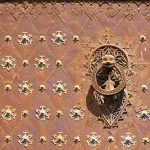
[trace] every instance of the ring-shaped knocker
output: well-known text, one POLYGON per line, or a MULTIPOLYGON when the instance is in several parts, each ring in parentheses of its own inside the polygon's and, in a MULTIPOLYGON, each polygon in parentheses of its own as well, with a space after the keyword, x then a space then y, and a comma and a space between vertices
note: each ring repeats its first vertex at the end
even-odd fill
MULTIPOLYGON (((108 84, 104 86, 106 87, 107 85, 111 88, 112 86, 112 88, 113 89, 109 90, 101 87, 103 86, 99 84, 98 81, 97 75, 98 75, 101 70, 102 75, 103 73, 103 69, 107 69, 109 68, 104 68, 103 64, 102 64, 98 66, 97 66, 93 72, 92 75, 92 84, 94 88, 94 89, 102 95, 107 95, 105 96, 114 95, 118 93, 124 89, 126 85, 126 81, 125 74, 124 70, 118 65, 116 64, 113 65, 113 69, 117 71, 119 73, 120 79, 118 86, 115 87, 114 83, 115 83, 107 73, 106 76, 108 76, 107 81, 106 79, 105 84, 108 84)), ((103 76, 99 76, 100 79, 103 76)))

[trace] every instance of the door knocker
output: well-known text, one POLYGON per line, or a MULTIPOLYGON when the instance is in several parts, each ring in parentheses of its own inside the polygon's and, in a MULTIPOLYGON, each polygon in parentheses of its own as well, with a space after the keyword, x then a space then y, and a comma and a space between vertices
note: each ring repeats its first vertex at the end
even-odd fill
POLYGON ((125 74, 123 70, 120 66, 116 64, 115 59, 116 58, 112 55, 104 55, 102 58, 102 64, 95 68, 92 75, 92 84, 95 90, 103 95, 113 95, 118 93, 125 87, 126 83, 125 78, 125 74))
POLYGON ((118 126, 118 121, 123 118, 122 117, 123 113, 125 113, 126 109, 125 109, 128 102, 128 97, 126 84, 127 80, 126 77, 128 76, 128 72, 130 69, 130 64, 126 53, 121 49, 116 46, 112 45, 104 45, 95 50, 91 55, 90 60, 89 67, 91 74, 91 81, 93 96, 95 100, 98 105, 99 115, 98 117, 104 122, 105 126, 105 127, 109 127, 109 128, 118 126))

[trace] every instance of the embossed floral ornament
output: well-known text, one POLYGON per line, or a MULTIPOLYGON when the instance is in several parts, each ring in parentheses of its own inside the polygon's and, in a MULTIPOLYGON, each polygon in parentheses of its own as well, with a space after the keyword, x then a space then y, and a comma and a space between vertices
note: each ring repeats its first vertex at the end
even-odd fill
POLYGON ((143 13, 143 15, 146 19, 148 22, 150 19, 150 7, 148 5, 143 11, 142 15, 143 13))
POLYGON ((6 106, 6 108, 5 109, 1 109, 2 113, 1 117, 5 120, 10 121, 13 119, 15 119, 16 116, 15 111, 16 109, 10 107, 12 106, 6 106))
POLYGON ((55 84, 53 84, 53 92, 59 96, 62 96, 62 94, 66 94, 67 90, 66 88, 65 90, 65 88, 67 84, 66 84, 61 81, 57 81, 57 83, 55 84))
POLYGON ((33 142, 32 138, 33 136, 27 132, 22 132, 22 134, 18 135, 19 139, 18 141, 20 145, 23 145, 26 149, 30 144, 31 146, 33 142))
POLYGON ((66 34, 63 34, 62 31, 57 31, 57 32, 52 34, 53 38, 52 39, 53 42, 59 46, 66 43, 66 34))
POLYGON ((71 119, 75 120, 76 121, 80 121, 78 120, 83 119, 84 115, 84 111, 86 110, 82 109, 82 107, 74 106, 74 109, 70 109, 70 115, 69 115, 71 119))
POLYGON ((115 8, 116 7, 112 5, 114 4, 109 4, 107 8, 106 9, 105 13, 107 17, 114 17, 116 15, 117 11, 115 8))
POLYGON ((31 88, 32 86, 32 84, 27 81, 23 81, 22 84, 19 84, 19 92, 25 96, 27 96, 32 93, 33 89, 31 88))
POLYGON ((98 135, 94 132, 89 135, 87 135, 87 141, 86 141, 89 146, 95 147, 99 145, 100 145, 101 142, 100 139, 101 136, 98 135))
POLYGON ((46 56, 39 56, 39 58, 35 58, 35 62, 34 66, 39 69, 43 70, 47 68, 48 68, 49 64, 48 63, 49 59, 47 58, 44 57, 46 56))
POLYGON ((150 110, 142 109, 144 110, 140 110, 137 115, 138 118, 143 120, 144 121, 150 120, 150 110))
POLYGON ((47 121, 50 117, 49 109, 47 108, 44 107, 46 106, 40 106, 38 110, 37 108, 35 111, 36 113, 35 117, 40 120, 43 121, 45 121, 47 118, 47 121))
POLYGON ((125 133, 127 134, 125 136, 121 136, 122 139, 121 144, 122 142, 123 146, 126 146, 127 148, 131 148, 130 147, 135 145, 135 136, 133 136, 129 133, 125 133))
POLYGON ((69 7, 67 11, 68 15, 72 18, 70 19, 75 19, 78 15, 82 13, 82 9, 83 9, 81 4, 77 3, 75 3, 69 7))
POLYGON ((64 143, 65 145, 67 142, 66 138, 67 136, 68 135, 63 135, 62 132, 58 132, 58 133, 53 135, 53 139, 52 142, 59 147, 62 147, 64 143))
POLYGON ((55 6, 53 4, 49 9, 47 13, 51 16, 53 20, 59 15, 61 11, 59 10, 61 9, 55 6))
POLYGON ((2 68, 8 71, 10 71, 10 70, 15 68, 16 64, 15 63, 15 59, 11 56, 6 56, 6 57, 1 59, 2 63, 0 64, 2 68))
POLYGON ((27 33, 28 32, 23 32, 22 35, 18 35, 19 38, 18 41, 19 44, 26 46, 32 43, 32 35, 27 33))
POLYGON ((136 15, 137 11, 138 10, 134 8, 133 5, 129 5, 126 9, 123 14, 124 14, 124 15, 128 20, 132 20, 135 15, 136 15))

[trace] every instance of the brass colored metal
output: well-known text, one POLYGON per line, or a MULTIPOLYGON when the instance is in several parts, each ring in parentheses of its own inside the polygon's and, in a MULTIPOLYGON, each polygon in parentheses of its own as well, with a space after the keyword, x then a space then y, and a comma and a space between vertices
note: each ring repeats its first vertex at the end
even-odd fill
POLYGON ((29 96, 27 95, 32 94, 33 89, 32 88, 32 84, 27 81, 23 81, 22 84, 18 84, 19 88, 19 92, 25 96, 29 96))
POLYGON ((79 41, 79 36, 78 35, 74 35, 73 38, 73 40, 75 43, 79 41))
POLYGON ((63 133, 62 132, 58 132, 58 133, 53 135, 53 139, 52 142, 59 147, 61 147, 65 144, 67 144, 67 138, 66 140, 67 135, 63 135, 63 133))
POLYGON ((39 86, 39 89, 42 93, 45 89, 46 91, 46 86, 42 84, 39 86))
POLYGON ((8 92, 12 90, 12 86, 10 84, 6 84, 5 86, 5 90, 8 92))
POLYGON ((39 38, 39 41, 42 42, 46 41, 46 37, 43 35, 42 34, 39 38))
POLYGON ((23 32, 22 35, 18 35, 19 38, 18 41, 19 44, 22 45, 26 46, 31 44, 32 42, 32 35, 27 33, 28 32, 23 32))
POLYGON ((18 135, 19 138, 18 142, 19 144, 24 146, 26 148, 31 145, 32 145, 33 142, 32 138, 33 136, 27 132, 21 132, 23 133, 18 135))
POLYGON ((75 144, 80 143, 80 139, 79 134, 77 137, 76 135, 73 139, 73 140, 75 144))
POLYGON ((67 90, 66 88, 67 84, 66 84, 61 81, 57 81, 57 83, 55 84, 53 84, 53 90, 54 94, 58 94, 56 95, 61 96, 64 94, 66 94, 67 90))
POLYGON ((140 37, 140 41, 143 42, 147 41, 146 40, 146 39, 145 35, 141 35, 140 37))
POLYGON ((12 141, 12 139, 10 135, 6 135, 4 140, 5 140, 6 143, 8 143, 12 141))
POLYGON ((79 85, 75 85, 74 88, 75 93, 76 92, 80 91, 80 86, 79 85))
POLYGON ((143 144, 145 144, 145 145, 150 143, 149 138, 145 137, 142 139, 143 144))
POLYGON ((56 112, 56 116, 59 118, 63 116, 63 111, 59 110, 56 112))
POLYGON ((16 59, 11 56, 6 56, 6 57, 1 59, 2 63, 0 65, 1 67, 9 72, 10 70, 15 69, 16 64, 15 63, 16 59))
POLYGON ((23 110, 21 116, 22 120, 23 118, 27 118, 29 115, 29 111, 27 110, 23 110))
POLYGON ((6 108, 2 109, 1 108, 2 113, 1 117, 5 120, 10 121, 11 121, 11 120, 16 118, 16 112, 15 114, 16 109, 11 107, 12 106, 6 106, 6 108))
POLYGON ((44 136, 40 136, 40 138, 39 142, 42 144, 46 142, 46 137, 44 136))
POLYGON ((8 42, 12 40, 12 37, 10 35, 6 35, 5 37, 5 41, 8 42))
POLYGON ((29 64, 28 60, 23 60, 23 64, 22 62, 23 67, 27 67, 29 64))
POLYGON ((58 68, 62 66, 62 61, 61 60, 57 60, 55 64, 57 67, 58 68))

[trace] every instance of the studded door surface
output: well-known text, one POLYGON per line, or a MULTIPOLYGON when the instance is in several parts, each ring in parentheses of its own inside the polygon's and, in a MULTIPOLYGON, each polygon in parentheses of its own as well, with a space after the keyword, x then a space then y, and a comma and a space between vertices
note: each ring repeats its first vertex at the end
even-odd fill
POLYGON ((31 2, 25 1, 19 2, 15 1, 9 2, 4 1, 0 3, 0 150, 21 150, 25 149, 34 150, 55 150, 59 149, 68 150, 88 150, 92 149, 103 150, 123 150, 127 149, 142 150, 150 150, 150 93, 149 89, 150 83, 150 2, 115 2, 115 3, 103 1, 91 2, 49 2, 31 2))

